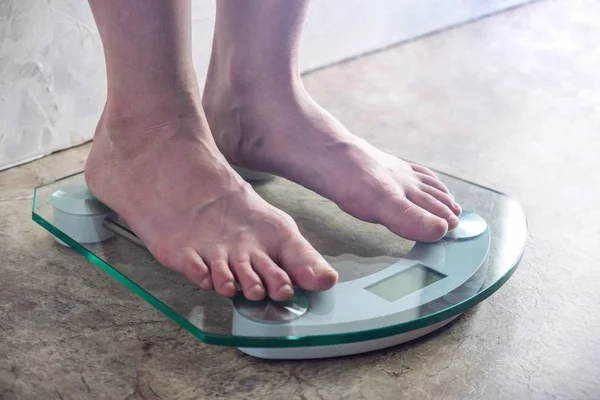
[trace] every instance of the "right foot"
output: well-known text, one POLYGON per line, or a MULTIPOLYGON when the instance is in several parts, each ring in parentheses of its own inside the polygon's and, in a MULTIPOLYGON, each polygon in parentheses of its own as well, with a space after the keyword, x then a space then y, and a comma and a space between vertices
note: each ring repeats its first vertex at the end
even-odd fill
POLYGON ((99 122, 85 170, 85 179, 91 192, 120 215, 140 238, 160 263, 184 275, 203 289, 214 289, 223 296, 232 296, 237 291, 234 281, 238 281, 247 299, 259 300, 267 296, 277 300, 285 300, 293 295, 293 284, 308 290, 327 290, 337 283, 337 274, 314 248, 303 238, 291 217, 265 202, 231 168, 214 143, 198 99, 182 100, 180 94, 175 101, 165 100, 135 112, 130 105, 126 114, 107 106, 99 122))

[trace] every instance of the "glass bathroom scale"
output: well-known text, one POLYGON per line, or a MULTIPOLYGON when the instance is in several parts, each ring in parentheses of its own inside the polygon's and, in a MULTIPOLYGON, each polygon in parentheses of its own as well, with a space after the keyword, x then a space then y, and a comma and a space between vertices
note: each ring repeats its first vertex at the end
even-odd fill
POLYGON ((360 353, 397 345, 434 331, 490 296, 508 280, 517 267, 523 253, 527 237, 527 221, 518 201, 496 191, 437 171, 438 176, 448 187, 464 210, 458 227, 436 243, 420 243, 402 239, 381 226, 360 221, 343 212, 332 202, 300 186, 281 178, 252 182, 256 192, 268 202, 291 215, 307 239, 339 273, 339 284, 326 292, 307 292, 297 288, 293 300, 281 302, 271 300, 249 301, 239 292, 232 298, 225 298, 212 291, 202 290, 182 276, 160 265, 118 215, 96 200, 86 188, 83 173, 72 175, 35 189, 32 218, 55 237, 57 246, 68 246, 202 341, 210 344, 235 347, 252 356, 276 359, 320 358, 360 353), (83 229, 83 217, 87 221, 88 231, 83 229))

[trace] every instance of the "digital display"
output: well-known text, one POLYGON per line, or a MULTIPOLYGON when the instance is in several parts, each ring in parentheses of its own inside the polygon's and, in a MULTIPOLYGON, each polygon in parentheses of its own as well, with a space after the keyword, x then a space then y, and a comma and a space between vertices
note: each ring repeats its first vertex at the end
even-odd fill
POLYGON ((390 302, 393 302, 416 291, 426 287, 446 277, 446 276, 421 264, 417 264, 409 268, 368 286, 365 289, 378 296, 390 302))

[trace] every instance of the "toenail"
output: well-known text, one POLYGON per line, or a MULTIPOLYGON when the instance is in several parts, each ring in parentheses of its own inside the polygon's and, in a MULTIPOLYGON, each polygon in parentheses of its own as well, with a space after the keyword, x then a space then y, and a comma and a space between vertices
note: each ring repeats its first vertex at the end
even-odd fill
POLYGON ((316 276, 317 275, 321 275, 325 273, 328 273, 331 269, 329 265, 330 264, 322 263, 313 264, 310 268, 316 276))
POLYGON ((440 224, 440 219, 439 219, 435 217, 426 217, 421 219, 421 227, 428 229, 429 229, 436 226, 440 224))
POLYGON ((223 285, 223 289, 228 290, 233 290, 237 291, 235 284, 232 282, 227 282, 223 285))
POLYGON ((249 293, 259 294, 263 293, 263 287, 259 284, 255 284, 248 289, 249 293))
POLYGON ((203 286, 205 287, 209 285, 210 281, 210 277, 206 277, 208 278, 205 278, 201 281, 200 286, 203 287, 203 286))
POLYGON ((280 293, 287 296, 291 296, 294 294, 294 290, 293 289, 289 284, 284 284, 280 289, 280 293))

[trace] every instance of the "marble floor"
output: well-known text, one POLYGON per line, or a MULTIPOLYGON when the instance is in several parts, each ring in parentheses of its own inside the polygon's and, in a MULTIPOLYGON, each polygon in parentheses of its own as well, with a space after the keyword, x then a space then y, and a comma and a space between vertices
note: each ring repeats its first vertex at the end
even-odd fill
POLYGON ((304 81, 316 99, 356 133, 392 153, 508 193, 522 201, 530 223, 529 245, 518 271, 499 292, 443 330, 409 344, 364 355, 316 361, 263 361, 240 354, 237 350, 203 344, 79 256, 56 246, 45 230, 31 221, 32 187, 81 170, 90 147, 85 145, 0 173, 0 399, 194 399, 211 398, 246 399, 600 399, 600 181, 600 85, 600 3, 592 0, 541 1, 309 74, 304 81))

